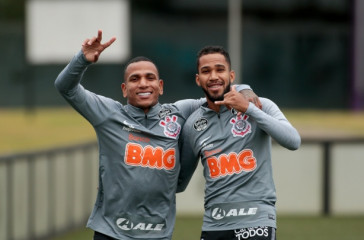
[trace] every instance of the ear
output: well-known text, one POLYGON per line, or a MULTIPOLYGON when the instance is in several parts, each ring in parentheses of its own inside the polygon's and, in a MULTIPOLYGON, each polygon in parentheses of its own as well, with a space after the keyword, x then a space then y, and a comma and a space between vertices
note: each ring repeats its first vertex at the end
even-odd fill
POLYGON ((201 86, 199 76, 200 75, 196 74, 195 77, 196 84, 199 86, 201 86))
POLYGON ((126 85, 127 84, 123 83, 122 82, 121 87, 124 99, 125 98, 127 98, 127 92, 126 85))
POLYGON ((163 95, 163 89, 164 83, 162 79, 159 79, 159 94, 162 95, 163 95))
POLYGON ((230 83, 233 83, 235 79, 235 71, 233 70, 231 70, 229 74, 230 74, 230 83))

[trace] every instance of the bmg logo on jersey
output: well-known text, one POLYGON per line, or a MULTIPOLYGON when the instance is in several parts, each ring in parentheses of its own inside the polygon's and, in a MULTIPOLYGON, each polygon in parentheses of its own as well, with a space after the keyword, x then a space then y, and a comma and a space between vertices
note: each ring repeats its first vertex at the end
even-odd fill
POLYGON ((257 165, 257 162, 252 150, 246 149, 237 154, 237 153, 233 152, 228 154, 222 154, 216 158, 215 156, 207 158, 207 163, 211 178, 216 178, 234 174, 238 174, 241 172, 250 172, 256 169, 257 165))
POLYGON ((174 168, 176 162, 175 149, 171 148, 166 150, 160 147, 155 148, 149 145, 143 147, 142 145, 134 143, 129 143, 126 145, 124 161, 127 165, 138 166, 146 167, 154 169, 163 169, 170 170, 174 168))

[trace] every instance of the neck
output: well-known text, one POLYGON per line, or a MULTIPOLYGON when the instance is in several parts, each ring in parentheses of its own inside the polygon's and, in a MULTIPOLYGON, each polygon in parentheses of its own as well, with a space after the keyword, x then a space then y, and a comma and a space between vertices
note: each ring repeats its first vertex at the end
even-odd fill
POLYGON ((141 110, 146 114, 149 112, 154 105, 152 106, 146 107, 138 106, 131 104, 128 102, 128 104, 134 108, 140 109, 141 110))
POLYGON ((146 115, 148 113, 150 109, 148 108, 144 109, 143 110, 146 115))
POLYGON ((216 105, 213 101, 207 100, 208 105, 208 109, 209 108, 215 111, 215 112, 219 112, 220 110, 220 105, 216 105))

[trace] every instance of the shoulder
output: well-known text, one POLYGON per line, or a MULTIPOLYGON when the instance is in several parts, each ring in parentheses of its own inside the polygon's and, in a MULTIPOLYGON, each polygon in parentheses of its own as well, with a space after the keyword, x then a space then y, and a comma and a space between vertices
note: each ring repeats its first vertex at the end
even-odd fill
POLYGON ((201 98, 199 99, 185 99, 177 101, 173 104, 177 107, 183 109, 191 109, 195 110, 204 103, 206 102, 205 98, 201 98))
POLYGON ((204 116, 204 112, 203 108, 199 108, 191 114, 186 121, 185 126, 186 131, 190 131, 193 129, 197 130, 198 131, 206 126, 208 121, 206 117, 204 116))
MULTIPOLYGON (((271 99, 265 98, 259 98, 261 102, 262 106, 262 108, 261 110, 265 113, 272 116, 278 116, 282 114, 282 112, 278 105, 273 101, 271 99)), ((260 111, 256 111, 254 112, 258 112, 260 111)))
POLYGON ((278 107, 276 103, 272 100, 267 98, 261 97, 259 97, 260 100, 262 104, 263 110, 266 109, 273 108, 271 107, 276 108, 278 107))
POLYGON ((187 122, 192 122, 199 119, 199 118, 204 117, 204 112, 205 112, 203 107, 201 107, 197 109, 192 113, 190 114, 187 120, 187 122))
POLYGON ((172 106, 183 116, 187 119, 190 115, 204 103, 207 101, 203 98, 195 100, 196 99, 188 99, 180 100, 174 103, 168 104, 163 104, 172 106))
POLYGON ((274 102, 270 99, 263 97, 259 97, 259 101, 260 100, 262 104, 265 103, 270 104, 274 104, 274 102))
POLYGON ((100 101, 113 105, 118 106, 122 106, 122 104, 118 101, 117 101, 112 98, 97 94, 93 92, 91 92, 87 90, 89 92, 95 96, 100 99, 100 101))

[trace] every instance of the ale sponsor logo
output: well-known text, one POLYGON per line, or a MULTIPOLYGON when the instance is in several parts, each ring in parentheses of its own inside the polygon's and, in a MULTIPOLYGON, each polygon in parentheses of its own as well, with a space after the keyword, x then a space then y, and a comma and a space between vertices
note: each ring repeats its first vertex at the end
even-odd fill
POLYGON ((218 207, 216 207, 212 209, 211 215, 213 219, 217 220, 221 220, 227 218, 241 217, 254 215, 256 214, 258 209, 257 207, 245 208, 235 208, 225 209, 218 207))
POLYGON ((163 223, 157 223, 139 222, 133 222, 130 220, 126 218, 118 218, 116 222, 118 228, 124 231, 138 230, 141 231, 161 231, 165 228, 165 224, 163 223))

